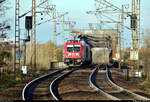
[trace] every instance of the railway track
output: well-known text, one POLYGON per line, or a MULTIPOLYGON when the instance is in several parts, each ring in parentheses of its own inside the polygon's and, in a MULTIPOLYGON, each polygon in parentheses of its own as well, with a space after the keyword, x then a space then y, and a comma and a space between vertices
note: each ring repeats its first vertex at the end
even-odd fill
POLYGON ((61 81, 68 76, 73 72, 77 70, 78 70, 78 68, 74 68, 76 69, 73 69, 70 71, 58 77, 54 80, 53 81, 50 85, 50 91, 52 95, 55 99, 56 100, 62 100, 62 99, 59 94, 58 91, 58 86, 61 81))
POLYGON ((113 82, 111 78, 111 74, 108 69, 109 68, 105 68, 108 70, 98 70, 100 69, 99 66, 96 66, 95 69, 90 67, 84 67, 73 68, 69 70, 65 69, 58 70, 49 74, 43 76, 32 81, 25 86, 22 93, 22 99, 25 100, 149 100, 148 98, 138 95, 120 87, 114 83, 113 82))
POLYGON ((78 69, 79 68, 73 68, 68 70, 68 68, 64 69, 58 70, 46 75, 40 77, 35 79, 30 82, 23 88, 22 95, 22 100, 57 100, 59 99, 60 101, 60 98, 57 98, 60 96, 56 93, 58 93, 57 91, 57 87, 59 83, 59 81, 63 80, 66 77, 74 71, 78 69))
POLYGON ((117 85, 113 82, 111 78, 111 74, 108 68, 107 67, 105 71, 103 70, 99 70, 97 75, 96 80, 97 86, 99 86, 99 89, 103 90, 103 91, 112 96, 118 98, 116 99, 125 100, 150 100, 150 99, 147 98, 137 94, 131 92, 117 85))
POLYGON ((49 87, 50 82, 59 75, 63 73, 65 73, 63 72, 67 69, 60 69, 62 70, 58 70, 46 75, 40 77, 33 80, 27 84, 26 85, 23 89, 22 94, 22 100, 31 100, 35 99, 33 100, 39 100, 37 99, 41 100, 45 99, 46 100, 50 100, 48 99, 52 97, 51 96, 50 92, 47 91, 49 87))
MULTIPOLYGON (((97 81, 96 78, 97 80, 96 76, 97 78, 97 72, 98 74, 99 67, 95 68, 94 70, 91 74, 89 79, 90 85, 94 88, 99 92, 101 93, 106 97, 111 100, 121 100, 118 98, 114 97, 114 96, 109 94, 103 90, 99 87, 96 81, 97 81)), ((99 82, 102 84, 103 82, 104 81, 99 82)), ((107 86, 106 85, 106 87, 107 87, 107 86)))
POLYGON ((90 84, 89 80, 90 74, 91 76, 92 70, 90 68, 86 68, 84 69, 80 69, 75 71, 67 77, 59 84, 58 91, 60 96, 62 100, 110 100, 110 98, 106 97, 103 93, 99 93, 97 90, 93 90, 93 88, 91 88, 89 82, 90 84))

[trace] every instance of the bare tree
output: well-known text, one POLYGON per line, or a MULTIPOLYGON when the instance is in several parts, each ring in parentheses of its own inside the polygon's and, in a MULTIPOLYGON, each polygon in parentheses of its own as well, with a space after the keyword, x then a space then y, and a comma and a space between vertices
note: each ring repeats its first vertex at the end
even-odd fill
POLYGON ((0 24, 0 37, 2 37, 6 36, 6 32, 8 29, 9 31, 11 27, 8 23, 8 20, 6 20, 1 23, 0 24))
MULTIPOLYGON (((5 32, 7 31, 11 28, 8 22, 9 21, 5 19, 8 19, 5 17, 5 13, 7 12, 4 12, 10 8, 8 7, 7 2, 9 0, 0 0, 0 19, 1 17, 0 22, 0 39, 2 36, 2 38, 6 37, 7 33, 5 32)), ((10 60, 11 53, 8 51, 4 51, 3 47, 4 48, 5 47, 1 45, 3 44, 0 44, 0 67, 8 65, 7 64, 9 58, 10 60)))
POLYGON ((140 56, 144 63, 144 71, 146 75, 147 80, 150 80, 150 39, 149 41, 150 37, 150 29, 146 31, 146 35, 144 39, 144 45, 141 50, 140 56))
POLYGON ((7 31, 12 27, 8 24, 8 20, 6 20, 5 15, 6 12, 9 8, 8 4, 8 0, 0 0, 0 18, 1 16, 0 25, 0 37, 5 36, 6 36, 6 31, 7 31))
POLYGON ((5 11, 9 9, 9 7, 7 3, 8 3, 8 0, 0 0, 0 16, 4 16, 6 12, 5 11))
MULTIPOLYGON (((0 4, 1 4, 6 1, 7 0, 0 0, 0 4)), ((0 6, 1 8, 1 5, 0 6)))

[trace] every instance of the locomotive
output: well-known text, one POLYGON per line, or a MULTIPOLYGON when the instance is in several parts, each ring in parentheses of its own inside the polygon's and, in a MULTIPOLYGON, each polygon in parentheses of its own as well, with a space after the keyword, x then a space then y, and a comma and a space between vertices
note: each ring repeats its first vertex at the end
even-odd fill
POLYGON ((85 42, 80 40, 70 40, 66 42, 64 48, 64 63, 68 65, 79 65, 90 64, 92 61, 92 54, 90 46, 85 42))

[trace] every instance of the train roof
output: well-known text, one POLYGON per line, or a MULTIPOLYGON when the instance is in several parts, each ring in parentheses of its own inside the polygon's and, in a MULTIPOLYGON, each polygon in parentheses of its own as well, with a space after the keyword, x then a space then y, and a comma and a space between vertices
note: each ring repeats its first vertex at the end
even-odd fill
POLYGON ((73 44, 74 43, 79 44, 80 43, 84 46, 89 46, 84 40, 76 39, 74 40, 69 40, 64 44, 73 44))
POLYGON ((80 42, 82 40, 78 39, 70 39, 72 40, 67 40, 67 42, 80 42))

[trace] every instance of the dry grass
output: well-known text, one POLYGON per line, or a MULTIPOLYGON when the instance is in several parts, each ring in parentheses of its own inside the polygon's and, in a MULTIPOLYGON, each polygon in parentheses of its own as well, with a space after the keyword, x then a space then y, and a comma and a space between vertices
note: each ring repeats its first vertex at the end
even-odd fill
MULTIPOLYGON (((41 69, 49 69, 50 65, 51 60, 52 61, 54 48, 54 44, 49 41, 49 42, 42 44, 36 46, 36 59, 37 67, 41 69)), ((26 51, 27 61, 27 65, 30 65, 30 55, 31 57, 30 49, 30 45, 28 45, 26 51)))
POLYGON ((145 42, 143 47, 141 48, 140 53, 140 58, 143 62, 144 67, 144 71, 148 80, 150 80, 150 39, 149 41, 150 37, 149 33, 150 35, 150 29, 149 31, 148 29, 147 34, 144 39, 144 43, 145 42))
MULTIPOLYGON (((45 70, 50 68, 50 63, 53 59, 54 54, 53 56, 54 50, 53 51, 54 47, 54 44, 51 42, 49 41, 43 44, 37 44, 36 47, 36 60, 37 68, 40 69, 45 69, 45 70)), ((26 49, 26 65, 29 66, 30 66, 31 59, 30 55, 31 57, 30 48, 30 44, 27 44, 26 49)), ((62 59, 62 47, 58 47, 56 50, 57 56, 57 58, 60 62, 62 59)), ((13 54, 12 59, 10 65, 14 66, 13 65, 14 53, 14 49, 12 49, 12 56, 13 54)), ((24 61, 24 60, 22 58, 21 63, 22 66, 24 61)), ((24 50, 24 48, 25 47, 21 46, 21 50, 24 50)))

